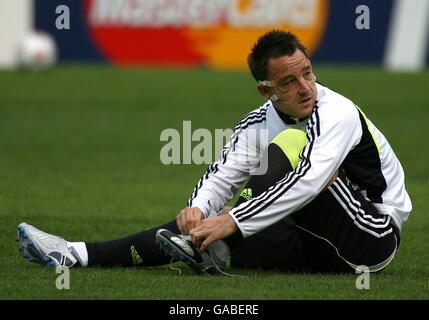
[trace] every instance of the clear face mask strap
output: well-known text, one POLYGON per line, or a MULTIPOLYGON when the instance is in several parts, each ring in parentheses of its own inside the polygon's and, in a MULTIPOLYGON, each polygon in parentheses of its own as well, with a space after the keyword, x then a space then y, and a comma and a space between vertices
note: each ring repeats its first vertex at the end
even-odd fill
POLYGON ((259 80, 258 83, 258 85, 268 87, 274 87, 274 85, 272 81, 268 80, 259 80))

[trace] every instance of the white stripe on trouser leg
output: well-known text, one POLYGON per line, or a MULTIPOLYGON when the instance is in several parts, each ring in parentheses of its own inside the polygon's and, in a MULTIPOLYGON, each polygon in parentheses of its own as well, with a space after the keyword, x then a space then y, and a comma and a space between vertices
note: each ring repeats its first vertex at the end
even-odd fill
MULTIPOLYGON (((320 239, 325 241, 331 246, 334 248, 338 256, 350 266, 356 270, 359 270, 360 265, 358 265, 354 264, 343 257, 340 253, 336 246, 332 244, 329 240, 314 233, 298 225, 293 222, 295 226, 304 231, 320 239)), ((376 272, 386 267, 393 259, 396 253, 397 247, 397 239, 395 234, 394 233, 395 241, 395 248, 393 252, 387 259, 382 262, 375 265, 369 266, 367 266, 369 270, 369 272, 376 272)))

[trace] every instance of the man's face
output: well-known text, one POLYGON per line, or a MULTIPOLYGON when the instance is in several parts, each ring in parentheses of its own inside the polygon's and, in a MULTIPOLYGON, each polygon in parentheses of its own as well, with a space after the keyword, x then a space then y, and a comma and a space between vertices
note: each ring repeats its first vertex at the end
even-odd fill
POLYGON ((283 56, 276 58, 270 58, 268 61, 268 80, 272 81, 273 87, 260 87, 259 90, 264 96, 270 98, 274 93, 279 100, 273 102, 274 106, 282 112, 292 117, 299 118, 303 118, 308 116, 312 113, 317 95, 314 75, 312 71, 310 60, 304 54, 301 50, 297 49, 291 56, 283 56))

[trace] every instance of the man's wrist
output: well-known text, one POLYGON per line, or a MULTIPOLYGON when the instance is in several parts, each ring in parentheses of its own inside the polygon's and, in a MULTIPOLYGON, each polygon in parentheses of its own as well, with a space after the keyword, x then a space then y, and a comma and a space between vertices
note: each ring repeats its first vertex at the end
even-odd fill
POLYGON ((229 206, 225 206, 219 211, 218 215, 224 215, 229 213, 229 211, 233 208, 229 206))
POLYGON ((235 208, 232 208, 228 213, 227 215, 234 221, 236 227, 236 231, 237 230, 241 233, 244 238, 245 234, 245 233, 242 227, 238 221, 238 220, 233 213, 233 212, 235 208))
POLYGON ((195 204, 189 207, 190 208, 197 209, 201 212, 203 219, 208 217, 210 215, 207 213, 208 209, 203 206, 199 204, 195 204))

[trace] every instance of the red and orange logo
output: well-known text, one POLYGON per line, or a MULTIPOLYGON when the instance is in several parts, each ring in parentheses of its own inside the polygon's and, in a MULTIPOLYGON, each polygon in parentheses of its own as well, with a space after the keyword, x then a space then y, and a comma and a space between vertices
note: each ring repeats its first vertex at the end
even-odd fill
POLYGON ((317 47, 324 33, 328 15, 328 0, 84 0, 84 11, 90 35, 95 45, 106 58, 119 65, 137 64, 152 65, 205 65, 218 68, 246 68, 246 58, 252 46, 261 34, 273 28, 292 31, 299 37, 311 54, 317 47))

